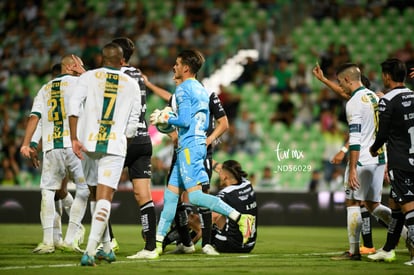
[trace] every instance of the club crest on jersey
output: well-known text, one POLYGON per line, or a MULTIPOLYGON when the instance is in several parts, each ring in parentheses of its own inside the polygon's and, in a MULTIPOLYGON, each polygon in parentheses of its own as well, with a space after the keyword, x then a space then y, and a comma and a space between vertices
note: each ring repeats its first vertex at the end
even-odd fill
POLYGON ((368 97, 365 95, 364 94, 361 98, 361 101, 364 103, 368 103, 370 101, 368 97))

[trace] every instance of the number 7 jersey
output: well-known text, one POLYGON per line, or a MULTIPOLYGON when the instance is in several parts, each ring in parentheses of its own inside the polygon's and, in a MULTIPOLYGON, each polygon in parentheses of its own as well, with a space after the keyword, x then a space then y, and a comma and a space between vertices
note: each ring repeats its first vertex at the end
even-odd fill
POLYGON ((69 109, 68 114, 79 117, 78 126, 78 138, 88 151, 124 156, 126 155, 127 139, 133 137, 139 125, 139 118, 141 110, 141 92, 138 84, 134 79, 117 69, 106 67, 84 72, 79 78, 77 87, 70 99, 69 109))
POLYGON ((61 75, 42 86, 35 98, 32 106, 31 115, 37 115, 40 120, 42 136, 42 147, 44 152, 54 149, 65 148, 70 148, 71 146, 69 126, 67 111, 67 106, 70 96, 77 84, 78 77, 67 75, 61 75))

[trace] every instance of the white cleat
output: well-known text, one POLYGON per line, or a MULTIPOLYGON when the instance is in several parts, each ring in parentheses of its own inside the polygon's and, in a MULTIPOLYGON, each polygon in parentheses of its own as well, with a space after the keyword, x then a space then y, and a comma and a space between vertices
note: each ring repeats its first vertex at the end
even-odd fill
POLYGON ((208 244, 206 244, 203 248, 202 246, 202 251, 204 254, 211 255, 220 255, 220 253, 216 251, 216 250, 212 245, 208 244))
POLYGON ((55 249, 55 248, 53 244, 49 244, 39 243, 38 246, 31 252, 38 254, 47 254, 54 253, 55 249))
POLYGON ((159 255, 155 249, 152 251, 144 249, 140 251, 139 250, 136 254, 129 256, 126 257, 129 259, 156 259, 160 256, 159 255))
POLYGON ((194 244, 189 245, 191 246, 186 246, 181 243, 176 246, 175 250, 172 251, 171 254, 191 254, 195 252, 195 248, 194 244))
POLYGON ((403 264, 410 266, 414 266, 414 256, 411 261, 406 262, 403 264))
POLYGON ((396 255, 394 250, 390 250, 389 252, 382 250, 384 249, 378 249, 376 253, 369 255, 368 256, 369 259, 373 261, 377 261, 392 262, 396 260, 396 255))
POLYGON ((75 240, 72 245, 65 243, 64 242, 60 249, 64 252, 74 252, 82 254, 84 253, 84 249, 83 251, 79 246, 75 240))

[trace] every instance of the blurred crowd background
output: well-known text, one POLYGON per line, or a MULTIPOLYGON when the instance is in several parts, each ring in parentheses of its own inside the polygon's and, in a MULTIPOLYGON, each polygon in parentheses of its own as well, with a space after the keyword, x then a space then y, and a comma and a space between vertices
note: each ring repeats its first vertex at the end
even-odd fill
MULTIPOLYGON (((341 190, 344 164, 334 166, 328 161, 343 145, 347 132, 343 101, 313 78, 311 70, 317 61, 327 76, 334 81, 336 66, 344 62, 358 63, 370 81, 372 90, 379 91, 383 90, 379 64, 388 57, 396 57, 406 62, 408 67, 414 67, 414 1, 394 0, 315 0, 309 1, 291 0, 227 0, 150 0, 56 0, 50 1, 34 0, 20 1, 2 0, 0 4, 0 132, 0 186, 35 187, 39 185, 40 170, 33 168, 30 161, 22 158, 19 151, 33 99, 42 84, 51 79, 51 67, 60 61, 62 55, 72 53, 81 57, 88 69, 99 67, 101 61, 100 48, 115 37, 128 36, 135 42, 137 50, 130 63, 141 69, 152 82, 173 92, 172 69, 177 53, 186 48, 198 48, 206 57, 206 63, 198 76, 200 80, 211 75, 241 49, 256 49, 258 58, 247 58, 242 64, 244 72, 228 85, 221 85, 218 92, 230 121, 230 128, 218 142, 214 158, 220 161, 232 158, 241 162, 258 190, 315 192, 323 190, 341 190)), ((172 147, 168 139, 158 135, 151 129, 154 138, 153 181, 154 186, 163 186, 169 168, 172 147)), ((149 91, 148 96, 148 113, 165 104, 149 91)), ((129 187, 128 176, 123 174, 120 187, 129 187)), ((407 78, 407 84, 413 88, 413 81, 407 78)))

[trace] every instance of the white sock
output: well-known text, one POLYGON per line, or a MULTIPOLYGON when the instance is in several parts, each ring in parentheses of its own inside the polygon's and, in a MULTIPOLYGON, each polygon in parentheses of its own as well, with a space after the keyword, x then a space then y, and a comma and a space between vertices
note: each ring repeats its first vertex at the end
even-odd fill
POLYGON ((94 213, 95 212, 96 206, 96 201, 90 201, 90 211, 92 218, 94 213))
POLYGON ((402 237, 404 241, 406 241, 408 236, 408 230, 406 226, 403 226, 401 234, 401 238, 402 237))
POLYGON ((60 200, 56 201, 55 202, 55 214, 54 218, 53 235, 53 239, 55 244, 60 242, 62 239, 62 225, 61 221, 62 211, 62 201, 60 200))
POLYGON ((64 209, 66 214, 69 216, 70 216, 70 209, 72 205, 73 201, 73 197, 71 193, 69 192, 68 192, 65 198, 61 199, 62 200, 62 204, 63 208, 64 209))
POLYGON ((376 218, 381 220, 388 226, 391 221, 391 209, 385 206, 386 205, 379 204, 373 211, 372 213, 376 218))
POLYGON ((55 202, 54 200, 55 192, 54 190, 50 190, 42 189, 41 194, 42 194, 41 205, 40 215, 42 227, 43 229, 43 243, 46 244, 53 245, 53 232, 55 212, 55 202))
POLYGON ((347 207, 347 226, 348 236, 350 247, 350 251, 348 251, 352 254, 359 254, 359 248, 360 236, 362 225, 362 219, 361 215, 360 208, 359 206, 350 206, 352 207, 347 207))
POLYGON ((102 237, 102 241, 103 249, 105 253, 109 253, 111 250, 111 242, 109 230, 108 226, 107 226, 102 237))
POLYGON ((231 212, 230 211, 229 218, 231 219, 236 222, 237 222, 241 214, 237 211, 235 210, 231 212))
POLYGON ((89 255, 95 255, 97 246, 101 241, 109 219, 111 208, 111 202, 107 200, 100 200, 96 202, 96 208, 93 215, 91 225, 90 234, 88 239, 88 243, 86 249, 89 255))
POLYGON ((71 207, 70 211, 68 228, 66 233, 65 240, 66 244, 72 244, 77 232, 81 227, 81 223, 83 218, 86 211, 88 201, 89 193, 88 186, 87 188, 86 184, 80 188, 77 186, 76 194, 71 207))

